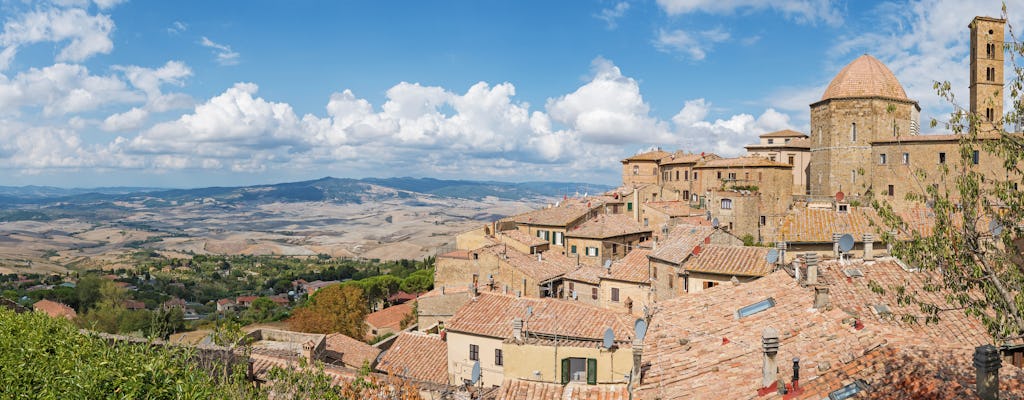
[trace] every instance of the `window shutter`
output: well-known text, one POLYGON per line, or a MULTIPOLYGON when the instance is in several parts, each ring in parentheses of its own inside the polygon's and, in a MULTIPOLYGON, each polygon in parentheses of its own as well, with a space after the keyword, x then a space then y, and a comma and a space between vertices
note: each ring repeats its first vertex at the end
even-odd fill
POLYGON ((561 360, 561 371, 562 385, 567 384, 570 380, 570 361, 567 357, 561 360))
POLYGON ((587 358, 587 384, 591 385, 595 385, 597 382, 597 360, 592 358, 587 358))

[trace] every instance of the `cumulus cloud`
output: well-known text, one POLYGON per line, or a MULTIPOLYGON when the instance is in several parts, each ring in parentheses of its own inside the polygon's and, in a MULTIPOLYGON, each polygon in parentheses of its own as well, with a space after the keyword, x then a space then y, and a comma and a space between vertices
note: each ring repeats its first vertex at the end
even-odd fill
POLYGON ((695 34, 680 30, 667 30, 661 29, 653 42, 655 48, 662 52, 684 55, 693 60, 698 61, 705 59, 708 51, 716 44, 730 39, 730 33, 719 28, 703 31, 695 34))
POLYGON ((188 27, 185 23, 178 21, 174 21, 171 26, 167 28, 167 33, 174 35, 187 31, 188 27))
POLYGON ((669 15, 680 15, 701 12, 711 14, 732 14, 744 12, 770 10, 781 13, 787 17, 801 23, 815 24, 821 22, 831 25, 839 25, 843 23, 843 16, 835 1, 829 0, 657 0, 657 4, 669 15))
POLYGON ((618 20, 623 17, 630 8, 630 4, 624 1, 622 1, 617 3, 614 7, 602 9, 599 13, 595 14, 594 17, 605 22, 607 27, 609 30, 616 29, 617 27, 618 20))
POLYGON ((135 107, 125 112, 111 115, 103 121, 101 128, 106 131, 120 131, 137 130, 143 126, 149 114, 146 110, 135 107))
POLYGON ((205 47, 213 49, 216 57, 216 61, 222 66, 237 65, 239 61, 240 54, 232 50, 230 46, 225 45, 214 42, 206 37, 204 35, 201 39, 200 44, 205 47))
POLYGON ((785 129, 792 129, 789 116, 770 108, 766 110, 758 117, 744 113, 733 115, 726 119, 706 120, 712 106, 704 98, 686 101, 684 106, 672 119, 677 135, 679 145, 688 149, 713 152, 725 156, 736 156, 744 154, 744 146, 751 143, 757 143, 759 134, 785 129))
POLYGON ((132 90, 117 76, 98 76, 90 74, 87 68, 80 65, 60 63, 43 68, 33 68, 17 74, 12 80, 0 74, 0 112, 16 113, 24 107, 41 107, 44 115, 50 116, 89 111, 107 104, 126 103, 141 101, 144 97, 132 90))
POLYGON ((112 52, 113 44, 110 35, 114 28, 114 23, 109 16, 101 14, 91 15, 81 8, 62 9, 58 7, 27 12, 5 22, 3 31, 0 35, 0 44, 5 48, 0 55, 0 67, 7 67, 19 47, 42 42, 68 42, 56 55, 57 62, 81 62, 96 54, 106 54, 112 52))

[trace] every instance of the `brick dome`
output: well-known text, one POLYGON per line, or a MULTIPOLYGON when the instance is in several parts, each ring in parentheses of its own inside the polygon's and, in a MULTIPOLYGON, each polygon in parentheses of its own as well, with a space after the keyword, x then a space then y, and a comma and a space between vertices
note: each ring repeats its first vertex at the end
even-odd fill
POLYGON ((903 88, 892 72, 881 62, 872 56, 864 54, 853 61, 841 70, 831 82, 823 95, 821 100, 844 98, 873 97, 879 97, 903 100, 909 100, 903 88))

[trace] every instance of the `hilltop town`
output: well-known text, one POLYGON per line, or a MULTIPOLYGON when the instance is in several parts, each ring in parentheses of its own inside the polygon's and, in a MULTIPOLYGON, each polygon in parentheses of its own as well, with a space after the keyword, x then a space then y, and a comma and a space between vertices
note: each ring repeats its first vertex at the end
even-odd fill
MULTIPOLYGON (((943 272, 917 265, 895 256, 893 246, 935 226, 934 206, 907 195, 928 188, 947 190, 952 176, 917 173, 950 167, 961 159, 963 133, 921 134, 920 106, 884 64, 866 53, 842 68, 810 110, 810 133, 787 130, 764 134, 739 157, 725 157, 696 149, 650 150, 621 159, 622 185, 599 195, 565 196, 541 208, 493 220, 458 234, 437 250, 431 291, 390 297, 365 319, 368 338, 390 333, 371 344, 340 333, 309 333, 264 326, 247 329, 246 380, 273 388, 275 367, 305 369, 312 364, 333 383, 347 384, 369 376, 380 382, 396 380, 428 399, 763 399, 938 398, 1024 399, 1024 337, 994 337, 981 318, 959 309, 949 288, 938 286, 943 272), (931 319, 903 293, 913 293, 936 305, 940 319, 931 319), (908 224, 908 229, 889 229, 873 200, 908 224)), ((978 16, 971 21, 971 114, 983 116, 974 133, 980 141, 995 140, 1002 129, 1005 20, 978 16)), ((1004 161, 980 148, 968 154, 967 167, 985 176, 1008 176, 1004 161)), ((256 296, 218 300, 217 311, 253 307, 256 296)), ((66 305, 43 300, 36 309, 56 317, 74 314, 66 305)), ((311 296, 339 282, 293 281, 311 296)), ((218 347, 210 335, 197 340, 206 351, 234 351, 234 346, 218 347)))

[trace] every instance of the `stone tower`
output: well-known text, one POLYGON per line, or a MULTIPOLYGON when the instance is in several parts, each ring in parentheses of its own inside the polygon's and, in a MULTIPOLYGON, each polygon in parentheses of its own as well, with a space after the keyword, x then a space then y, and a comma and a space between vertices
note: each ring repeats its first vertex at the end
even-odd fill
POLYGON ((809 180, 810 194, 817 196, 832 196, 840 191, 853 196, 864 194, 870 187, 873 162, 870 143, 877 140, 918 134, 920 107, 917 102, 908 98, 903 88, 894 75, 882 62, 866 54, 857 58, 841 70, 832 81, 819 101, 810 105, 811 113, 810 151, 811 155, 809 180))
POLYGON ((979 127, 982 134, 999 127, 998 121, 1003 117, 1004 54, 1003 48, 1005 20, 986 17, 976 16, 969 25, 970 33, 970 112, 980 118, 983 122, 979 127))

